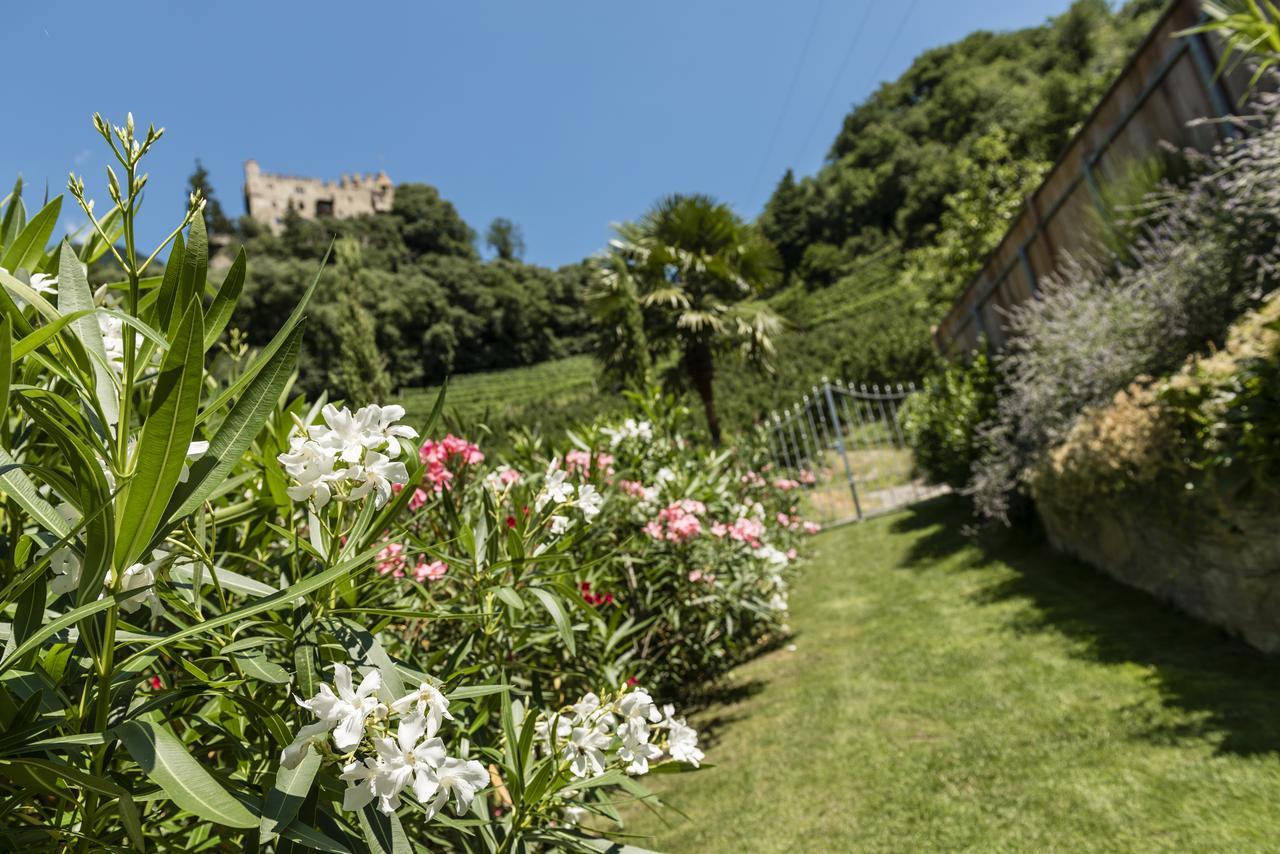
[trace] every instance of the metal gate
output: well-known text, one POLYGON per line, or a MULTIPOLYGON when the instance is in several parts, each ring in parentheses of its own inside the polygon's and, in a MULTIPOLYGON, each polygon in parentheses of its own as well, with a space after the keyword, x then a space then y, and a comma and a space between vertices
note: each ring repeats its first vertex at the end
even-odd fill
POLYGON ((946 492, 948 487, 928 484, 915 473, 911 452, 904 439, 899 417, 900 403, 915 390, 914 384, 890 386, 858 385, 826 379, 789 409, 772 414, 770 434, 778 467, 804 496, 802 512, 806 517, 827 525, 859 520, 946 492))

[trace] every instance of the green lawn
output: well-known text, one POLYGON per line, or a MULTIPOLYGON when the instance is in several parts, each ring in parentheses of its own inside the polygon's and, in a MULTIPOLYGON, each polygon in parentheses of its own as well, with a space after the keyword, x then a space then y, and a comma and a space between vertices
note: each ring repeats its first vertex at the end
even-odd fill
POLYGON ((978 546, 959 535, 968 517, 956 499, 944 497, 909 511, 819 535, 816 557, 795 587, 792 602, 795 649, 780 649, 738 668, 722 702, 697 716, 712 769, 645 781, 692 820, 671 816, 670 827, 637 807, 627 830, 645 835, 633 843, 670 852, 853 851, 1276 851, 1280 844, 1280 664, 1044 548, 1031 538, 1006 535, 978 546))

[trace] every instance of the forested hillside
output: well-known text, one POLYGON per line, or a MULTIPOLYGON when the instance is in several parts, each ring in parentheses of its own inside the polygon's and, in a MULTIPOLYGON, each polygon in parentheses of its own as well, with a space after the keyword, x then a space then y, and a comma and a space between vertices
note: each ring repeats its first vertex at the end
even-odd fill
POLYGON ((785 267, 784 290, 769 299, 788 326, 777 342, 776 375, 730 368, 720 376, 726 416, 742 423, 773 407, 791 403, 799 391, 825 374, 867 383, 904 380, 919 376, 934 357, 928 332, 1001 237, 1026 194, 1031 192, 1165 6, 1161 0, 1136 0, 1113 11, 1104 0, 1077 0, 1067 12, 1039 27, 1008 33, 976 32, 961 41, 923 53, 898 80, 885 84, 847 115, 819 173, 797 180, 790 171, 782 177, 759 222, 778 248, 785 267))
POLYGON ((345 348, 367 345, 351 327, 352 313, 368 313, 364 326, 385 363, 386 377, 391 389, 436 384, 450 375, 530 365, 580 352, 588 346, 589 327, 580 300, 587 269, 577 264, 554 270, 525 263, 515 257, 480 260, 473 230, 432 186, 407 183, 397 188, 393 212, 348 219, 305 220, 295 215, 286 219, 284 233, 277 237, 247 218, 241 220, 224 252, 231 256, 241 245, 253 261, 235 324, 247 332, 250 344, 264 343, 306 288, 335 236, 338 242, 312 307, 303 381, 311 389, 327 388, 339 395, 348 390, 339 372, 345 348))

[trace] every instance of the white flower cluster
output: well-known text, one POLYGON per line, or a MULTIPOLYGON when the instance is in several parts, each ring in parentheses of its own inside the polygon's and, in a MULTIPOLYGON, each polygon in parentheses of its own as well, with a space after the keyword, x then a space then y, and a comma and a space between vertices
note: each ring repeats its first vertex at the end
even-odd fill
POLYGON ((653 424, 647 420, 639 421, 633 418, 628 418, 618 428, 604 428, 601 432, 609 438, 611 447, 616 448, 621 445, 638 439, 646 443, 651 442, 653 438, 653 424))
POLYGON ((341 663, 333 664, 335 690, 323 683, 314 697, 296 702, 319 718, 316 723, 302 727, 293 742, 282 752, 281 763, 285 768, 295 768, 314 745, 323 753, 329 737, 344 763, 341 778, 349 783, 343 799, 343 809, 356 811, 377 800, 379 811, 392 815, 401 805, 401 793, 409 787, 430 820, 452 797, 456 814, 466 814, 476 794, 490 783, 489 773, 479 761, 448 757, 444 742, 437 734, 444 720, 453 720, 447 698, 433 685, 423 682, 419 688, 387 706, 376 697, 382 686, 379 672, 371 671, 353 688, 351 668, 341 663), (394 713, 400 717, 394 738, 390 733, 389 718, 394 713), (365 756, 356 755, 363 745, 365 756))
POLYGON ((411 440, 417 436, 416 430, 397 422, 406 414, 400 405, 379 406, 373 403, 354 412, 328 404, 321 411, 324 424, 298 426, 303 430, 290 438, 290 450, 277 458, 295 484, 287 489, 290 497, 298 501, 311 501, 318 511, 332 499, 356 501, 374 493, 376 505, 381 506, 390 497, 393 485, 408 483, 406 464, 395 459, 405 450, 401 440, 411 440))
POLYGON ((534 501, 535 510, 540 512, 550 504, 556 512, 550 519, 550 530, 553 535, 563 534, 572 526, 572 520, 562 512, 575 507, 580 511, 585 522, 590 523, 600 514, 604 503, 604 496, 591 484, 576 485, 568 479, 568 473, 560 467, 558 460, 553 460, 547 470, 542 487, 534 501))
MULTIPOLYGON (((170 559, 167 551, 156 549, 147 563, 136 563, 126 568, 117 580, 113 569, 104 580, 104 592, 97 597, 101 599, 109 588, 124 593, 147 587, 145 592, 121 602, 120 610, 128 614, 134 613, 144 605, 148 605, 153 619, 163 611, 160 599, 155 589, 157 571, 170 559)), ((50 567, 54 573, 48 587, 56 596, 77 590, 80 585, 82 565, 79 555, 69 547, 65 546, 54 551, 50 558, 50 567)), ((60 503, 55 509, 72 526, 79 524, 80 513, 68 503, 60 503)), ((48 552, 46 548, 40 550, 41 556, 48 552)))
POLYGON ((598 777, 612 766, 625 767, 627 774, 640 775, 648 773, 650 762, 666 757, 698 767, 705 754, 697 747, 698 733, 681 718, 675 718, 673 707, 667 704, 660 712, 649 694, 637 687, 606 703, 593 693, 589 693, 571 707, 551 715, 543 714, 536 726, 541 745, 549 752, 560 756, 576 778, 598 777))

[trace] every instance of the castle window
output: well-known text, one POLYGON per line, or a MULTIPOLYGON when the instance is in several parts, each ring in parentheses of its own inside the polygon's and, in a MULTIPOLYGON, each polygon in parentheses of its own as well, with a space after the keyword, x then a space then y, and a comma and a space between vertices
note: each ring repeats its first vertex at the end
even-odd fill
POLYGON ((334 203, 332 199, 317 199, 315 205, 315 215, 318 217, 331 217, 334 213, 334 203))

